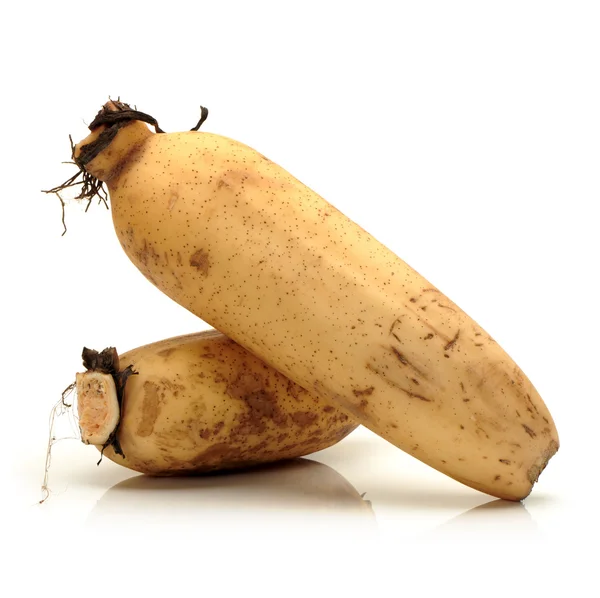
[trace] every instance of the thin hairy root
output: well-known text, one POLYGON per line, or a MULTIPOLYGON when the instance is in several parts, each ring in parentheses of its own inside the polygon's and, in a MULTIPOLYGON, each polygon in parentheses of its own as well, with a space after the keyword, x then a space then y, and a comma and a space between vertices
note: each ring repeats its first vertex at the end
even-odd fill
MULTIPOLYGON (((59 198, 62 208, 62 221, 64 230, 61 236, 66 234, 67 228, 65 222, 65 202, 58 193, 72 187, 81 186, 79 194, 73 199, 78 200, 88 200, 85 210, 86 213, 92 201, 95 197, 108 208, 108 195, 104 184, 86 171, 85 166, 110 144, 120 128, 135 120, 144 122, 154 127, 157 133, 166 133, 159 126, 157 121, 154 117, 135 109, 117 99, 116 101, 110 100, 111 108, 102 107, 88 128, 92 130, 100 126, 107 126, 96 141, 82 147, 79 157, 75 158, 75 145, 69 134, 72 161, 64 162, 75 165, 79 171, 61 184, 51 189, 41 191, 48 194, 56 194, 59 198)), ((197 131, 208 117, 208 108, 201 106, 201 115, 198 122, 190 131, 197 131)))
POLYGON ((56 196, 59 198, 61 205, 62 214, 62 218, 61 218, 64 229, 62 234, 60 235, 63 236, 67 233, 67 229, 65 221, 65 203, 64 201, 58 192, 56 192, 56 196))
MULTIPOLYGON (((66 397, 72 392, 75 387, 75 383, 71 383, 63 392, 60 399, 54 405, 50 413, 49 422, 49 435, 46 456, 43 481, 41 486, 42 496, 38 504, 44 503, 49 498, 51 491, 48 484, 52 453, 52 448, 54 444, 61 440, 72 439, 80 439, 79 435, 77 432, 72 436, 58 438, 55 434, 56 418, 65 415, 73 416, 71 417, 76 420, 76 415, 73 411, 73 404, 65 401, 66 397)), ((71 418, 70 423, 74 424, 71 418)))

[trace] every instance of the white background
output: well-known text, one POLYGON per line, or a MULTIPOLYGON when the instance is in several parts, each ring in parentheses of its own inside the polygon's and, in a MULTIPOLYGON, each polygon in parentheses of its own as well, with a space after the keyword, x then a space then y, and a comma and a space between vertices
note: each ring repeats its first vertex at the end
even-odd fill
POLYGON ((215 2, 119 3, 53 2, 2 8, 2 140, 3 208, 1 216, 3 415, 2 543, 10 553, 0 585, 64 596, 99 596, 114 592, 154 596, 177 592, 198 595, 369 595, 460 591, 464 595, 540 595, 550 589, 580 596, 598 580, 588 542, 597 542, 599 530, 595 489, 599 406, 598 219, 600 136, 600 10, 597 2, 465 2, 215 2), (138 480, 116 487, 133 474, 107 461, 97 468, 95 451, 73 440, 57 443, 52 466, 52 499, 38 506, 50 409, 79 369, 81 348, 114 345, 120 351, 207 326, 163 296, 130 264, 118 245, 108 212, 101 206, 66 205, 68 232, 63 238, 58 199, 40 192, 70 177, 68 133, 77 141, 108 96, 121 99, 156 117, 165 131, 187 130, 197 122, 201 103, 211 110, 203 129, 239 139, 273 158, 380 239, 469 313, 512 355, 538 388, 556 419, 562 446, 523 505, 491 504, 492 499, 442 476, 363 429, 313 457, 311 488, 283 467, 260 475, 175 484, 169 491, 138 480), (365 492, 372 512, 355 497, 365 492), (357 493, 337 491, 348 482, 357 493))

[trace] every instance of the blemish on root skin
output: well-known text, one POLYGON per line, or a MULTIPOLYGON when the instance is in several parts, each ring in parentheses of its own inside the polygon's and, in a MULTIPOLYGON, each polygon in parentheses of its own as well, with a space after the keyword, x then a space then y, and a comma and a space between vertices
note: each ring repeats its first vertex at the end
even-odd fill
POLYGON ((210 265, 209 256, 207 252, 199 248, 190 258, 190 265, 196 269, 197 269, 200 274, 207 276, 209 271, 210 265))
POLYGON ((408 365, 408 361, 404 356, 398 349, 391 345, 391 349, 394 354, 399 361, 404 365, 408 365))
POLYGON ((374 387, 372 386, 365 389, 359 390, 360 389, 355 389, 353 390, 353 394, 357 397, 365 396, 369 396, 373 393, 374 389, 374 387))
POLYGON ((171 193, 168 204, 168 210, 171 211, 179 197, 179 196, 178 192, 174 190, 171 193))
POLYGON ((523 427, 525 431, 531 438, 535 438, 537 435, 530 427, 525 424, 522 424, 523 427))
POLYGON ((153 432, 153 428, 158 416, 159 410, 159 405, 158 386, 154 383, 147 380, 144 384, 144 397, 142 407, 142 418, 137 429, 137 434, 142 437, 147 437, 153 432))
POLYGON ((304 427, 313 424, 317 418, 317 414, 313 412, 302 412, 298 411, 291 415, 293 422, 300 427, 304 427))
POLYGON ((460 334, 460 330, 458 330, 453 338, 444 346, 444 350, 447 351, 453 348, 456 343, 458 339, 460 334))

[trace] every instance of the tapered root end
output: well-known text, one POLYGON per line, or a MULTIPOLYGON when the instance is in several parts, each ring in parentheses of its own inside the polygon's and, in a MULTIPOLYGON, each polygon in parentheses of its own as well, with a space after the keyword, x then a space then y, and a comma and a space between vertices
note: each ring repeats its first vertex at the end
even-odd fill
POLYGON ((529 480, 532 485, 538 481, 539 477, 553 456, 559 450, 559 442, 552 440, 546 450, 542 454, 538 462, 531 466, 528 471, 527 474, 529 480))

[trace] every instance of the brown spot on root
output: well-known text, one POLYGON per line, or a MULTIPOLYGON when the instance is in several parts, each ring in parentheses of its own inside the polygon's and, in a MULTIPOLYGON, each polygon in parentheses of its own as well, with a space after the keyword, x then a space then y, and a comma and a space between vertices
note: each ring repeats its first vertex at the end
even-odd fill
POLYGON ((464 382, 460 382, 460 386, 463 392, 466 392, 465 387, 463 383, 464 382))
POLYGON ((504 464, 506 465, 510 465, 511 463, 511 461, 507 459, 499 459, 499 462, 504 464))
MULTIPOLYGON (((145 238, 142 243, 142 248, 134 252, 136 257, 142 266, 147 266, 150 261, 154 262, 154 264, 158 264, 160 261, 160 255, 156 251, 152 245, 148 243, 148 242, 145 238)), ((145 272, 145 269, 142 270, 145 272)))
POLYGON ((421 323, 428 328, 433 331, 433 333, 437 335, 447 343, 451 341, 451 340, 448 336, 444 334, 429 322, 426 320, 421 320, 421 323))
POLYGON ((225 180, 221 179, 219 179, 219 180, 217 183, 217 189, 221 189, 224 187, 228 187, 230 186, 225 180))
POLYGON ((210 265, 209 256, 207 252, 202 249, 198 249, 190 258, 190 265, 198 270, 201 275, 207 276, 209 271, 210 265))
POLYGON ((357 428, 359 424, 353 423, 342 427, 330 437, 332 441, 337 442, 345 437, 357 428))
POLYGON ((178 191, 176 190, 172 190, 169 200, 168 205, 168 210, 171 211, 179 197, 178 191))
POLYGON ((317 418, 317 414, 313 412, 303 411, 299 411, 291 414, 292 421, 297 425, 301 427, 305 427, 311 425, 315 422, 317 418))
POLYGON ((172 353, 176 351, 176 349, 174 348, 169 348, 160 351, 156 354, 158 355, 165 358, 168 358, 172 353))
POLYGON ((334 411, 336 409, 332 406, 325 406, 323 409, 324 412, 326 413, 330 413, 334 411))
POLYGON ((224 469, 228 466, 233 466, 237 463, 242 460, 242 452, 239 446, 233 446, 228 443, 217 443, 197 455, 191 460, 191 464, 196 471, 210 470, 213 467, 217 466, 224 469))
MULTIPOLYGON (((529 411, 533 413, 535 410, 535 413, 539 414, 539 412, 538 408, 534 402, 533 402, 529 393, 525 393, 526 402, 530 405, 527 407, 528 411, 529 411)), ((517 372, 518 376, 518 380, 520 384, 518 385, 522 386, 523 384, 523 377, 522 373, 519 371, 517 372)))
POLYGON ((497 481, 501 479, 501 476, 499 475, 497 475, 494 477, 494 481, 497 481))
POLYGON ((242 372, 233 381, 228 384, 225 391, 228 396, 243 401, 249 409, 238 417, 238 424, 231 432, 231 436, 246 436, 251 434, 264 432, 266 426, 265 419, 270 419, 279 426, 286 424, 286 417, 279 408, 275 395, 265 389, 265 383, 259 375, 242 372))
POLYGON ((357 389, 353 389, 353 393, 356 397, 365 396, 370 396, 373 392, 375 387, 371 386, 369 387, 361 390, 357 389))
POLYGON ((400 318, 396 318, 392 323, 389 330, 389 334, 395 336, 394 333, 394 328, 397 326, 395 325, 401 324, 401 320, 400 318))
POLYGON ((399 351, 396 347, 390 346, 391 351, 402 365, 407 366, 411 368, 419 375, 424 378, 426 378, 425 374, 415 366, 407 359, 403 353, 399 351))
POLYGON ((455 309, 447 305, 440 303, 438 303, 439 307, 441 307, 449 310, 455 312, 453 311, 457 311, 455 309))
POLYGON ((299 398, 300 394, 305 392, 303 388, 296 383, 291 380, 288 380, 287 389, 287 394, 293 397, 294 399, 299 400, 299 398))
POLYGON ((258 413, 262 416, 272 418, 275 412, 276 408, 273 395, 264 390, 260 390, 249 394, 245 398, 246 402, 250 408, 258 413))
POLYGON ((484 429, 479 426, 477 426, 476 429, 476 433, 479 435, 483 434, 488 440, 490 437, 488 433, 484 429))
POLYGON ((146 437, 152 434, 155 422, 156 422, 159 412, 159 387, 154 383, 147 380, 144 384, 144 397, 142 407, 142 418, 137 429, 137 434, 142 437, 146 437))
POLYGON ((414 393, 411 391, 402 387, 396 382, 388 378, 385 373, 379 370, 369 363, 367 363, 366 366, 369 370, 380 376, 385 382, 391 386, 400 390, 412 398, 416 398, 423 401, 428 402, 433 402, 433 400, 424 396, 420 394, 414 393))
POLYGON ((535 438, 537 435, 530 427, 525 424, 522 424, 523 427, 526 432, 531 438, 535 438))
POLYGON ((448 351, 452 349, 456 343, 458 339, 460 334, 460 330, 458 330, 455 335, 444 347, 444 351, 448 351))
POLYGON ((425 340, 429 340, 433 338, 434 336, 434 334, 432 333, 428 333, 424 338, 425 340))
POLYGON ((404 365, 409 365, 409 362, 399 350, 393 346, 390 347, 390 348, 398 360, 404 365))

